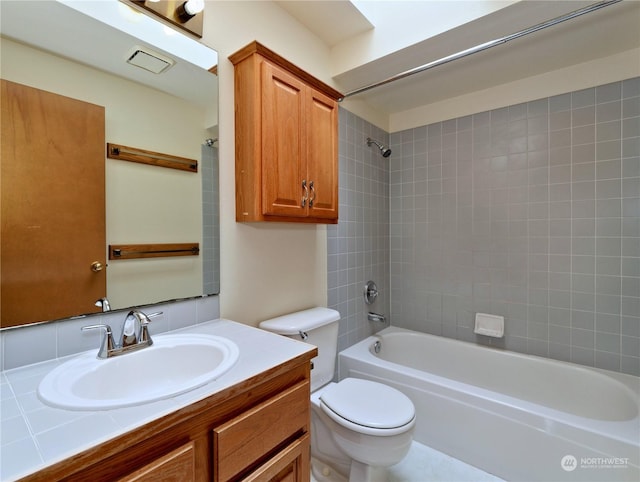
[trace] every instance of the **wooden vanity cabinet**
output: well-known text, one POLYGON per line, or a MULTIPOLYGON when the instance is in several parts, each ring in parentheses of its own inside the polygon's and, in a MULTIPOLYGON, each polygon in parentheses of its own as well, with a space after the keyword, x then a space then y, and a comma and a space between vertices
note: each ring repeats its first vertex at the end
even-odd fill
POLYGON ((308 353, 168 415, 164 416, 128 433, 98 445, 71 458, 46 468, 23 479, 27 481, 120 481, 124 482, 171 481, 182 482, 272 481, 305 482, 310 479, 310 359, 318 353, 315 349, 308 353))
POLYGON ((259 221, 281 221, 323 223, 336 223, 338 218, 338 100, 342 95, 257 42, 253 42, 229 57, 234 66, 235 78, 236 213, 236 220, 240 222, 259 221))

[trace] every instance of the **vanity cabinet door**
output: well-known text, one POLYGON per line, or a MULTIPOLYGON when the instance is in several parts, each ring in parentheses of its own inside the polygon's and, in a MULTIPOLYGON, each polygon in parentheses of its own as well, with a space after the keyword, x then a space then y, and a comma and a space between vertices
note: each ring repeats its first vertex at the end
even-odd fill
POLYGON ((242 481, 249 482, 307 482, 310 478, 310 436, 308 433, 291 444, 249 475, 242 481))
POLYGON ((196 481, 195 456, 195 450, 194 443, 190 442, 160 458, 152 462, 147 464, 128 476, 119 480, 122 482, 146 482, 159 481, 168 482, 173 481, 177 482, 192 481, 196 481))

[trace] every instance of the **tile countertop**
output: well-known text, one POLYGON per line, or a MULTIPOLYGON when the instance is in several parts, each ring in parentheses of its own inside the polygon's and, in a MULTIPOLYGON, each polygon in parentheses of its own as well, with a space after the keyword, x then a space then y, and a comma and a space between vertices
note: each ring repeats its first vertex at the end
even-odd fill
POLYGON ((90 447, 127 432, 155 419, 189 405, 307 352, 314 348, 310 345, 267 332, 250 326, 223 319, 218 319, 173 332, 174 333, 200 333, 221 336, 234 341, 240 349, 239 359, 231 370, 212 382, 186 393, 164 400, 132 407, 99 411, 73 411, 49 407, 40 401, 36 392, 39 383, 50 370, 77 355, 0 372, 0 481, 14 480, 26 476, 52 464, 70 457, 90 447))

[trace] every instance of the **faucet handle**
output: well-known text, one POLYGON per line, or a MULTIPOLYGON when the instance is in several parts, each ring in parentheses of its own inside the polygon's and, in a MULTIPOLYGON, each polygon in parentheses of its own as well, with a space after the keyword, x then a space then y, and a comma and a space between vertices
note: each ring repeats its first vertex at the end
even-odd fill
POLYGON ((112 330, 110 326, 106 324, 96 324, 94 325, 89 325, 81 327, 81 331, 86 331, 90 330, 99 329, 104 330, 103 333, 100 344, 99 353, 98 351, 97 358, 104 359, 108 358, 108 353, 115 348, 115 343, 113 337, 112 330))
POLYGON ((95 302, 95 306, 101 307, 102 311, 105 312, 111 311, 110 303, 106 297, 104 297, 99 299, 95 302))
POLYGON ((151 321, 151 318, 154 318, 163 314, 163 312, 161 311, 147 315, 141 312, 140 321, 140 332, 139 336, 138 343, 145 343, 148 345, 152 345, 153 341, 150 336, 148 330, 148 326, 151 321))

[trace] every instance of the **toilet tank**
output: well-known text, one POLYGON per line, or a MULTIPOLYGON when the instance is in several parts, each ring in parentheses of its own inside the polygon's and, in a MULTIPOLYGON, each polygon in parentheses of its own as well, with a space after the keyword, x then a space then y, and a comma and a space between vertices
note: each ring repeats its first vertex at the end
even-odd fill
POLYGON ((311 373, 311 388, 312 392, 332 381, 334 374, 337 350, 338 331, 340 315, 336 310, 319 307, 309 309, 288 314, 261 322, 258 326, 262 329, 314 345, 318 348, 318 356, 312 359, 313 367, 311 373))

